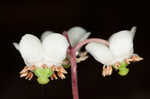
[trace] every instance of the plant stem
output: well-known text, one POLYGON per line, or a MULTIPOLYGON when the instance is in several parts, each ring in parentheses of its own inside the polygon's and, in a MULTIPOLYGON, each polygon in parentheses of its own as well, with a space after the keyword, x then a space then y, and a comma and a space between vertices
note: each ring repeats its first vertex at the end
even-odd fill
POLYGON ((94 42, 98 43, 102 43, 108 46, 109 46, 109 42, 105 40, 97 38, 91 38, 86 40, 85 40, 76 45, 73 49, 75 53, 79 48, 80 48, 86 44, 89 43, 94 42))
POLYGON ((78 81, 77 76, 77 69, 76 54, 75 56, 76 51, 79 51, 77 50, 86 44, 92 42, 103 43, 108 46, 109 44, 109 42, 105 40, 101 39, 93 38, 86 40, 83 41, 78 44, 74 47, 72 47, 68 36, 67 32, 64 32, 63 34, 66 38, 67 39, 70 46, 69 47, 67 52, 70 57, 71 67, 71 71, 72 83, 72 87, 73 99, 79 99, 78 86, 78 84, 77 79, 78 81))
POLYGON ((78 87, 77 76, 77 70, 76 57, 75 53, 71 45, 68 35, 66 31, 64 31, 63 34, 66 38, 69 44, 69 48, 68 48, 67 52, 70 57, 71 67, 71 71, 72 85, 72 89, 73 99, 79 99, 78 87))
POLYGON ((71 60, 70 59, 71 63, 71 69, 72 83, 72 87, 73 99, 79 99, 78 87, 77 76, 77 69, 76 58, 75 53, 72 49, 70 55, 71 53, 71 58, 70 56, 71 60))

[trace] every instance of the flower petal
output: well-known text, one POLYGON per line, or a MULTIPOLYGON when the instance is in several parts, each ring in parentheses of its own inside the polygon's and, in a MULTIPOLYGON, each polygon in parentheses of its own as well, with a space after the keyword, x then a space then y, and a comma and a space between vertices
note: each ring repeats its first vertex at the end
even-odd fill
POLYGON ((19 44, 15 42, 13 44, 18 51, 20 48, 19 44))
POLYGON ((90 36, 91 32, 87 32, 87 34, 86 32, 82 38, 81 38, 79 42, 83 41, 84 40, 85 40, 90 36))
POLYGON ((135 34, 136 28, 137 27, 133 27, 131 30, 131 31, 126 30, 118 32, 112 35, 109 40, 110 45, 110 49, 112 52, 112 53, 116 58, 115 63, 116 61, 120 61, 120 62, 124 60, 125 58, 129 58, 133 53, 133 39, 135 34))
POLYGON ((40 40, 35 36, 30 34, 27 34, 23 36, 19 44, 20 47, 19 50, 27 66, 28 64, 28 66, 35 65, 39 65, 37 64, 41 65, 42 64, 41 62, 43 53, 42 55, 42 49, 40 40))
POLYGON ((86 46, 86 50, 98 61, 106 65, 111 65, 111 63, 113 59, 112 53, 111 52, 109 48, 105 45, 101 43, 90 43, 86 46))
POLYGON ((83 40, 87 39, 91 33, 88 32, 88 34, 86 30, 80 27, 74 27, 68 30, 68 36, 70 40, 71 44, 73 47, 78 43, 83 40))
POLYGON ((51 34, 55 32, 49 31, 44 31, 46 32, 42 33, 41 38, 42 42, 45 38, 46 37, 51 34))
POLYGON ((64 36, 60 34, 56 33, 52 33, 54 34, 49 35, 44 39, 42 44, 43 44, 44 55, 46 62, 44 62, 50 65, 61 65, 62 61, 66 58, 67 50, 68 46, 69 46, 68 42, 64 36))
POLYGON ((132 35, 132 39, 134 39, 134 38, 136 31, 137 28, 134 26, 133 26, 130 31, 130 35, 132 35))

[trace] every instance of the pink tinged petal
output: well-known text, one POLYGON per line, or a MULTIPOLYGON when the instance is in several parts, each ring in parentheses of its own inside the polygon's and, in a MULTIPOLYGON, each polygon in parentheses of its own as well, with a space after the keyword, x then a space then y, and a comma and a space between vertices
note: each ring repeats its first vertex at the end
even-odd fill
POLYGON ((63 35, 56 33, 52 33, 54 34, 49 35, 43 40, 42 44, 44 55, 44 57, 45 63, 49 65, 49 66, 52 65, 57 65, 57 66, 61 65, 61 64, 66 57, 67 51, 67 49, 69 45, 67 40, 63 35))
POLYGON ((124 60, 125 58, 129 58, 133 53, 133 39, 135 34, 136 28, 137 27, 133 27, 131 30, 131 31, 126 30, 118 32, 112 35, 109 40, 110 45, 110 49, 112 52, 112 53, 116 59, 114 62, 114 63, 118 61, 120 62, 124 60))
POLYGON ((86 30, 80 27, 74 27, 68 30, 68 36, 70 40, 71 44, 73 47, 77 45, 76 44, 88 38, 91 33, 86 31, 86 30))
POLYGON ((41 43, 39 39, 35 36, 30 34, 27 34, 23 36, 19 44, 19 50, 26 64, 27 65, 29 66, 36 65, 40 66, 42 63, 41 64, 42 58, 42 52, 41 43))
POLYGON ((114 59, 110 50, 107 46, 101 43, 89 43, 86 47, 86 49, 97 61, 102 63, 106 65, 111 65, 111 64, 113 60, 114 59))

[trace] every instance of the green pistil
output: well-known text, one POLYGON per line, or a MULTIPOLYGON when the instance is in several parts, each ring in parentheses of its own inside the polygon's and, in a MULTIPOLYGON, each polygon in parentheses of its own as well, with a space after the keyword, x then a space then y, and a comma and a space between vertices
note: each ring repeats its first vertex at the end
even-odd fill
POLYGON ((50 81, 49 78, 53 73, 53 70, 50 68, 37 68, 34 70, 34 74, 38 77, 37 78, 38 83, 44 85, 48 83, 50 81))
MULTIPOLYGON (((121 76, 126 76, 128 74, 129 70, 129 68, 127 68, 128 64, 124 61, 122 62, 121 62, 119 67, 115 68, 120 71, 117 73, 121 76)), ((114 65, 113 66, 114 68, 114 65)))
POLYGON ((128 73, 129 72, 129 68, 122 68, 121 70, 120 68, 118 74, 121 76, 126 76, 128 73))

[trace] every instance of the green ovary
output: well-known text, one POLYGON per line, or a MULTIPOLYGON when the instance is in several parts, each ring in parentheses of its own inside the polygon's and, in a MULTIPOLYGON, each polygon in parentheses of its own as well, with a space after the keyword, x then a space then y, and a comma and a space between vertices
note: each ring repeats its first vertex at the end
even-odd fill
POLYGON ((48 77, 38 77, 37 79, 38 83, 43 85, 47 84, 50 80, 49 81, 48 77))
POLYGON ((34 70, 34 74, 38 77, 37 78, 38 83, 44 85, 48 83, 50 81, 49 78, 53 73, 52 69, 48 68, 37 68, 34 70))
POLYGON ((119 67, 116 69, 120 71, 117 73, 121 76, 126 76, 128 74, 129 70, 129 68, 127 68, 128 64, 124 61, 122 62, 121 62, 119 67))
POLYGON ((120 63, 120 67, 118 68, 125 68, 129 65, 124 61, 120 63))
POLYGON ((120 67, 117 69, 119 70, 118 74, 121 76, 126 76, 128 74, 129 70, 127 67, 129 65, 124 61, 120 63, 120 67))
POLYGON ((121 70, 120 68, 118 74, 121 76, 126 76, 128 74, 129 70, 128 68, 122 68, 121 70))

